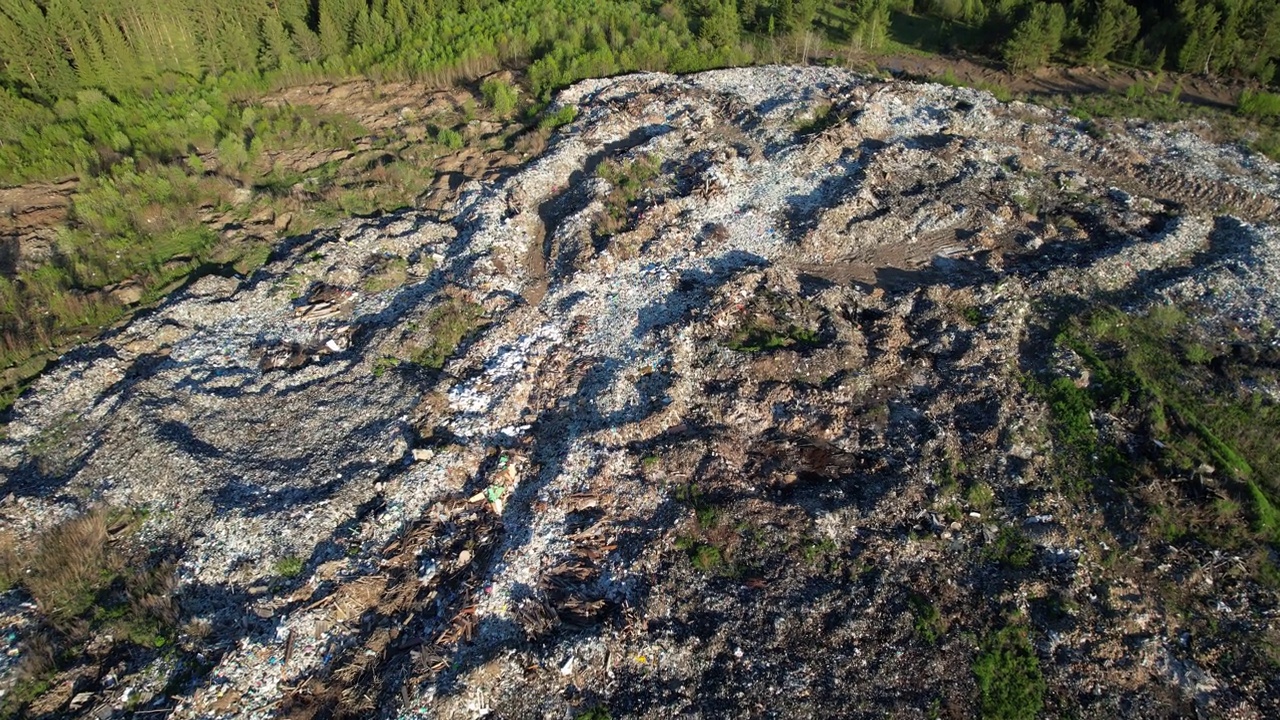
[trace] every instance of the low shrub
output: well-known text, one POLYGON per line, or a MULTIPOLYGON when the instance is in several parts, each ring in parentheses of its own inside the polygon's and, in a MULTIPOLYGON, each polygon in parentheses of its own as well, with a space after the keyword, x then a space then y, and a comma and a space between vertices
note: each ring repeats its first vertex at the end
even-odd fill
POLYGON ((1280 117, 1280 94, 1251 90, 1246 89, 1242 94, 1237 109, 1243 114, 1248 116, 1269 118, 1280 117))

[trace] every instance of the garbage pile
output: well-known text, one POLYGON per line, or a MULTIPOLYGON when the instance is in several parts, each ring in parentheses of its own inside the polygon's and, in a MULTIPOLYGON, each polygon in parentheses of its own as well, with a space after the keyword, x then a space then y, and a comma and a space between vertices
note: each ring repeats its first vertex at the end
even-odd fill
MULTIPOLYGON (((505 180, 465 187, 455 208, 356 219, 294 239, 251 277, 205 277, 101 340, 70 352, 17 403, 0 446, 4 530, 20 545, 93 505, 145 510, 131 542, 174 556, 179 619, 160 648, 126 643, 50 677, 52 690, 27 707, 32 716, 297 717, 671 716, 909 714, 930 706, 959 717, 978 713, 984 697, 970 668, 1005 623, 1028 628, 1046 703, 1090 718, 1192 712, 1235 717, 1271 716, 1280 697, 1264 666, 1215 675, 1219 651, 1180 640, 1190 617, 1151 587, 1176 560, 1117 560, 1101 548, 1110 509, 1059 487, 1051 406, 1027 379, 1062 367, 1087 386, 1078 356, 1054 355, 1050 316, 1106 303, 1135 313, 1166 304, 1201 308, 1196 327, 1271 339, 1280 316, 1280 167, 1242 147, 1210 144, 1189 127, 1117 123, 1097 138, 1066 112, 997 100, 978 90, 880 80, 836 69, 765 67, 676 76, 649 74, 580 82, 555 100, 578 111, 539 158, 505 180)), ((1219 618, 1276 638, 1276 593, 1236 584, 1219 618)), ((10 656, 31 653, 42 611, 20 587, 0 596, 10 656)), ((24 681, 15 660, 0 683, 12 693, 24 681)), ((1204 561, 1196 577, 1218 578, 1230 568, 1204 561)))

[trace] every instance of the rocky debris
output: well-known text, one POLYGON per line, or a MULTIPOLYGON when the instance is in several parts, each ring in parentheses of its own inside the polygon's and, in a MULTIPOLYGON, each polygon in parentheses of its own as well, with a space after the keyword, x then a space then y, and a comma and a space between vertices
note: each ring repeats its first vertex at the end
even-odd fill
MULTIPOLYGON (((250 278, 206 276, 100 341, 71 351, 16 404, 0 449, 6 527, 24 539, 93 503, 152 509, 137 540, 180 549, 178 599, 187 624, 177 662, 140 651, 114 683, 82 681, 54 712, 110 713, 146 686, 145 707, 172 717, 560 716, 608 706, 616 716, 910 714, 935 702, 957 717, 974 713, 973 641, 1013 612, 1039 619, 1043 602, 1062 600, 1036 646, 1053 704, 1087 717, 1152 716, 1187 711, 1243 717, 1270 715, 1280 698, 1264 670, 1227 678, 1154 640, 1179 628, 1177 614, 1108 576, 1093 532, 1102 514, 1077 510, 1056 490, 1044 401, 1018 383, 1021 372, 1081 365, 1037 343, 1038 312, 1098 300, 1129 308, 1195 300, 1207 329, 1233 324, 1262 336, 1280 314, 1280 231, 1274 223, 1280 167, 1239 148, 1211 146, 1185 130, 1145 125, 1096 141, 1069 116, 964 89, 876 80, 833 69, 774 67, 583 81, 558 97, 579 112, 541 157, 505 180, 464 184, 448 218, 410 210, 293 238, 250 278), (286 558, 302 567, 289 578, 276 570, 286 558)), ((14 632, 25 632, 35 614, 11 590, 2 607, 14 632)), ((1258 622, 1275 633, 1275 593, 1250 595, 1258 622)))

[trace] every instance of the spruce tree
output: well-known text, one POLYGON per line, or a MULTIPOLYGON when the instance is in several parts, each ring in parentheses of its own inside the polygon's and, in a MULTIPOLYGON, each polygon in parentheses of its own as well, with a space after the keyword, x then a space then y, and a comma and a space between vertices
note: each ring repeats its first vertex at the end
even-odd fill
POLYGON ((1086 63, 1093 65, 1098 64, 1117 50, 1128 46, 1137 35, 1140 29, 1140 22, 1136 8, 1127 4, 1124 0, 1095 0, 1088 5, 1088 16, 1091 21, 1085 25, 1084 42, 1082 57, 1086 63))
POLYGON ((1008 41, 1003 45, 1003 56, 1006 63, 1012 71, 1017 72, 1036 69, 1044 66, 1061 47, 1062 35, 1066 25, 1066 17, 1063 6, 1053 3, 1034 3, 1025 18, 1016 25, 1008 41))
POLYGON ((262 40, 259 58, 259 66, 266 70, 290 67, 295 61, 293 56, 292 43, 279 15, 273 12, 267 14, 261 21, 260 31, 262 40))
POLYGON ((873 51, 887 42, 890 16, 890 7, 889 0, 860 0, 851 7, 853 17, 851 31, 850 46, 853 51, 873 51))
POLYGON ((699 37, 707 41, 714 47, 721 48, 737 45, 741 31, 739 15, 735 0, 703 0, 700 4, 698 11, 700 18, 698 33, 699 37))
POLYGON ((17 86, 27 88, 32 95, 47 100, 65 96, 76 88, 76 78, 62 45, 53 32, 40 7, 27 0, 0 0, 0 43, 4 48, 2 56, 5 78, 17 86))

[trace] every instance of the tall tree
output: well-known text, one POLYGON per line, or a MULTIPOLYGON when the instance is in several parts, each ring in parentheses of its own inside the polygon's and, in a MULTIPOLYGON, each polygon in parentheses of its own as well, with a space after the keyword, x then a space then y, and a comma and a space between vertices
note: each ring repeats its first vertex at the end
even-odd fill
POLYGON ((1184 35, 1184 39, 1177 55, 1177 68, 1184 72, 1209 72, 1221 16, 1217 8, 1211 4, 1200 5, 1194 0, 1181 0, 1178 6, 1178 14, 1184 35))
POLYGON ((1276 71, 1276 64, 1280 59, 1280 0, 1258 0, 1250 10, 1250 15, 1242 31, 1242 36, 1245 46, 1241 59, 1245 70, 1266 83, 1272 80, 1276 71))
POLYGON ((321 48, 325 57, 338 57, 345 53, 350 45, 351 32, 360 10, 364 5, 363 0, 318 0, 318 31, 321 48))
POLYGON ((1015 26, 1009 39, 1003 46, 1003 58, 1010 69, 1016 72, 1034 69, 1044 66, 1061 47, 1062 37, 1066 24, 1066 15, 1063 6, 1053 3, 1033 3, 1023 20, 1015 26))
POLYGON ((260 25, 260 31, 262 40, 259 61, 259 66, 267 70, 288 67, 294 63, 293 46, 283 22, 278 14, 273 11, 264 16, 260 25))
POLYGON ((698 36, 718 48, 737 46, 741 33, 740 18, 735 0, 703 0, 699 3, 698 12, 699 21, 698 36))
POLYGON ((1122 0, 1093 0, 1083 6, 1080 11, 1086 21, 1081 24, 1084 37, 1082 57, 1089 64, 1098 64, 1117 50, 1127 47, 1136 37, 1141 28, 1137 9, 1122 0))
POLYGON ((852 13, 852 23, 850 41, 850 46, 853 51, 873 51, 887 43, 890 17, 890 0, 854 0, 850 8, 852 13))
POLYGON ((28 0, 0 0, 0 47, 0 59, 6 79, 19 86, 27 88, 33 95, 47 99, 62 97, 76 87, 76 78, 66 53, 39 6, 28 0))

